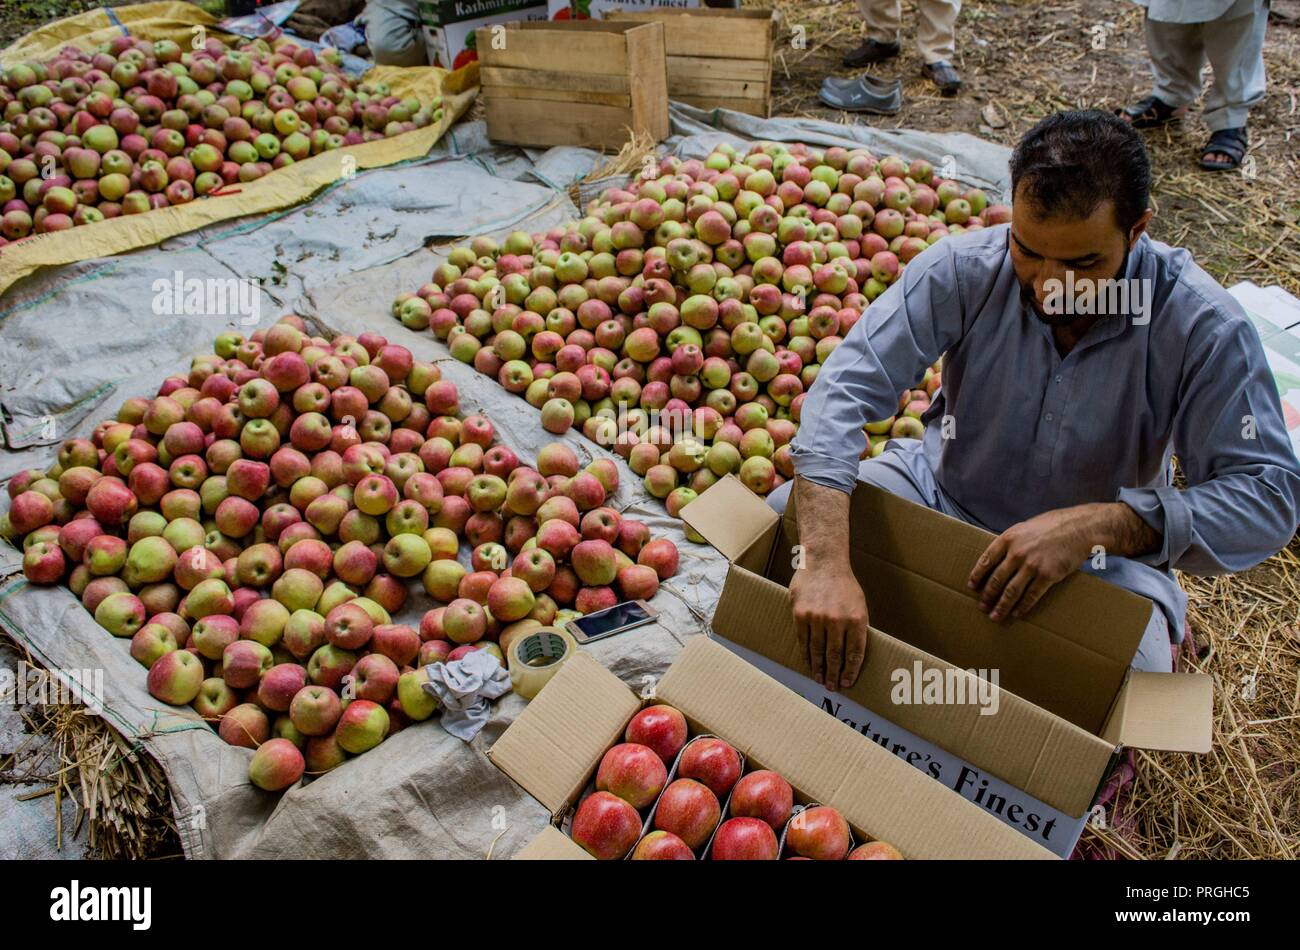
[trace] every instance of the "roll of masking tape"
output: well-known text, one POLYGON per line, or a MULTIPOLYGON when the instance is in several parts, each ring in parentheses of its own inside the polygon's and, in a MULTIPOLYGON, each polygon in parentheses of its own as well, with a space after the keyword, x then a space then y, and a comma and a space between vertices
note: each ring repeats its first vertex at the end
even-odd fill
POLYGON ((510 644, 508 660, 508 670, 514 691, 527 700, 534 698, 550 680, 561 666, 576 650, 578 645, 570 633, 559 627, 542 627, 515 638, 510 644))

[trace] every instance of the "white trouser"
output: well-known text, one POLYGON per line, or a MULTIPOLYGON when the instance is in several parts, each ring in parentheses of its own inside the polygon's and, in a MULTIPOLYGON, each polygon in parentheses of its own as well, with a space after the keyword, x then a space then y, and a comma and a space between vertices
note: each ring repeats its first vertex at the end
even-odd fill
POLYGON ((1266 87, 1265 65, 1262 52, 1268 15, 1267 0, 1257 0, 1253 12, 1235 18, 1201 23, 1174 23, 1155 21, 1148 16, 1145 21, 1145 35, 1154 83, 1151 93, 1167 104, 1177 108, 1192 104, 1201 93, 1201 70, 1207 58, 1213 70, 1213 81, 1204 101, 1203 118, 1211 131, 1246 126, 1249 108, 1263 100, 1266 87))

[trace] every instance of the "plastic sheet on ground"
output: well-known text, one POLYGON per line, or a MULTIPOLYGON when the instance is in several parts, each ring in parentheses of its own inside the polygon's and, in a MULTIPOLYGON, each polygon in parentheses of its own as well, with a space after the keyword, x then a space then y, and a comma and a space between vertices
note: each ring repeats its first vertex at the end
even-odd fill
MULTIPOLYGON (((463 410, 487 412, 504 440, 527 462, 553 437, 541 430, 536 409, 451 357, 431 334, 409 332, 390 316, 391 299, 424 283, 455 240, 474 234, 543 229, 576 217, 565 188, 589 172, 600 156, 577 148, 537 152, 491 146, 480 124, 458 127, 422 162, 364 171, 305 205, 234 227, 217 226, 129 255, 41 272, 0 295, 0 412, 6 449, 0 453, 0 480, 26 468, 49 465, 58 441, 88 432, 127 396, 150 395, 164 376, 186 372, 190 358, 228 328, 248 332, 292 310, 326 333, 377 331, 439 365, 461 390, 463 410), (261 280, 259 316, 170 313, 163 293, 175 280, 247 278, 261 280)), ((34 588, 21 577, 17 552, 0 543, 0 624, 49 668, 103 668, 106 714, 117 728, 140 741, 166 769, 185 852, 191 857, 503 857, 517 851, 549 821, 545 811, 482 755, 525 705, 511 693, 496 703, 489 726, 467 747, 432 721, 407 728, 375 749, 281 796, 263 793, 246 782, 249 751, 228 746, 189 712, 163 706, 146 693, 144 670, 129 657, 126 645, 105 634, 65 588, 34 588)), ((654 598, 660 622, 585 648, 638 692, 655 683, 688 638, 704 632, 725 576, 726 564, 711 548, 685 541, 682 530, 620 460, 621 484, 613 505, 680 544, 682 569, 654 598)), ((857 146, 940 161, 951 154, 959 177, 1000 197, 1006 190, 1006 150, 963 134, 938 135, 796 119, 764 119, 673 106, 674 137, 664 146, 684 156, 703 156, 721 136, 737 144, 760 138, 857 146)), ((582 458, 614 456, 573 432, 565 437, 582 458)), ((413 619, 432 604, 418 587, 403 615, 413 619)))

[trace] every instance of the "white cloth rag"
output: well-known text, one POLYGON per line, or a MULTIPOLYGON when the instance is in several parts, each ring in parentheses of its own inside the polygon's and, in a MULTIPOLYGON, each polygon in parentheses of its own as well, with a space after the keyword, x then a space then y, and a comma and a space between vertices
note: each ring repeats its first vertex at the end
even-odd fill
POLYGON ((437 699, 442 710, 441 721, 444 728, 453 735, 467 742, 472 740, 490 718, 489 700, 495 699, 511 690, 511 680, 507 671, 492 654, 482 650, 473 650, 459 660, 449 663, 437 662, 426 667, 427 682, 422 687, 437 699))

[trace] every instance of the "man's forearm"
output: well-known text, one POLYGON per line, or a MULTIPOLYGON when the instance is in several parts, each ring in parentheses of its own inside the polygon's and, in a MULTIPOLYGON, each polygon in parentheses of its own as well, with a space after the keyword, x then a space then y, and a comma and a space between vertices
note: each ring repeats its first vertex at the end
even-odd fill
POLYGON ((807 653, 811 676, 830 691, 853 685, 859 674, 867 651, 869 619, 864 593, 853 574, 849 554, 849 494, 797 476, 794 492, 803 557, 791 581, 790 590, 796 635, 807 653))
POLYGON ((967 585, 979 593, 981 606, 995 622, 1025 615, 1052 586, 1076 571, 1098 551, 1118 557, 1137 557, 1160 550, 1162 539, 1129 505, 1120 502, 1086 504, 1048 511, 1008 528, 992 541, 973 566, 967 585))
POLYGON ((1158 551, 1161 546, 1161 536, 1129 506, 1121 502, 1084 505, 1078 507, 1086 512, 1090 536, 1087 540, 1090 547, 1100 546, 1109 554, 1124 557, 1137 557, 1158 551))
POLYGON ((849 556, 849 495, 836 489, 823 486, 802 477, 796 477, 794 490, 800 543, 805 557, 805 567, 820 570, 848 569, 850 565, 849 556))

